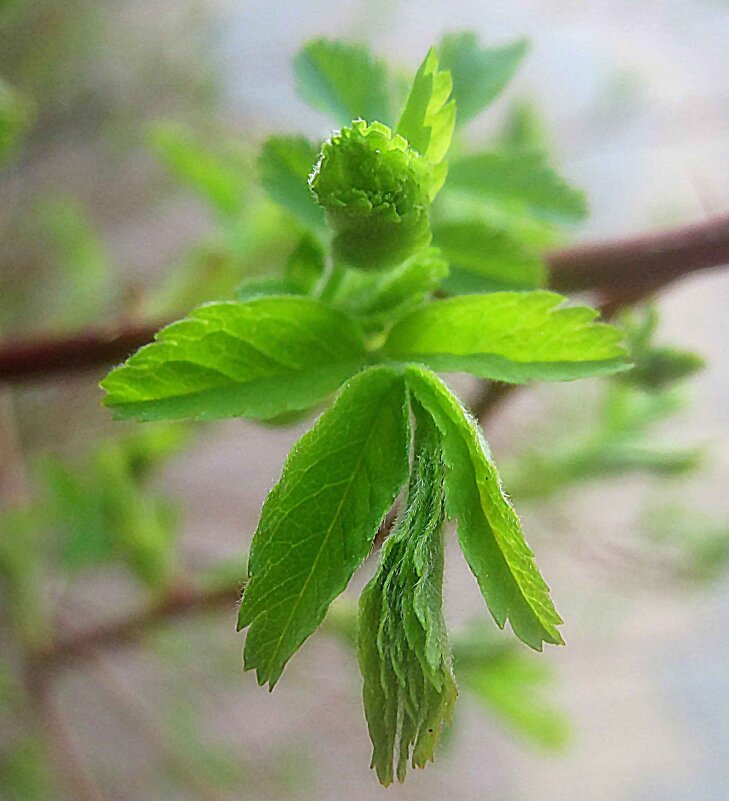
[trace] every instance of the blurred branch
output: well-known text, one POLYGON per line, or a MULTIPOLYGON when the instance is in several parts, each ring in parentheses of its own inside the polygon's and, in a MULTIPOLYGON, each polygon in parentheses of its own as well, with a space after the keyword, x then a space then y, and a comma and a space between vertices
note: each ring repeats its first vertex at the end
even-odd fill
POLYGON ((154 335, 165 322, 157 322, 119 327, 90 328, 67 335, 37 335, 16 341, 0 342, 0 382, 16 382, 24 380, 50 377, 63 373, 74 373, 122 361, 135 350, 151 341, 154 335))
POLYGON ((159 623, 212 609, 228 609, 234 611, 240 596, 240 584, 200 589, 182 586, 168 593, 168 595, 124 619, 60 637, 46 648, 35 653, 33 660, 37 669, 45 672, 88 659, 97 648, 123 645, 134 641, 151 628, 159 623))
POLYGON ((584 244, 553 252, 547 255, 552 277, 551 285, 558 291, 575 292, 591 290, 604 291, 638 292, 642 295, 652 292, 657 286, 663 286, 680 277, 696 272, 729 264, 729 213, 691 225, 614 241, 584 244))
MULTIPOLYGON (((729 265, 729 215, 721 215, 697 224, 615 241, 580 245, 548 253, 546 258, 551 270, 553 289, 566 292, 595 291, 601 294, 607 308, 616 308, 641 299, 679 278, 703 270, 729 265)), ((149 342, 165 321, 108 328, 91 328, 68 335, 39 335, 16 341, 0 342, 0 382, 13 382, 50 377, 64 373, 74 373, 119 362, 139 347, 149 342)))

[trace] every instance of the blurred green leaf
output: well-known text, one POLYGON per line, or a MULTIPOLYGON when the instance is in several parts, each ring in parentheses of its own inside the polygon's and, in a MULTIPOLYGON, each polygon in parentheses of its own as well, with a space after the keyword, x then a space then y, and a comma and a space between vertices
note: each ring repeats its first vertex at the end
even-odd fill
POLYGON ((385 63, 375 57, 362 45, 322 39, 316 39, 306 44, 296 55, 293 62, 298 92, 302 98, 316 108, 331 116, 337 125, 349 125, 352 121, 360 118, 370 122, 378 121, 392 126, 391 102, 388 91, 389 80, 385 63))
POLYGON ((54 315, 56 324, 63 326, 78 326, 103 318, 114 291, 113 269, 106 248, 79 202, 69 196, 43 202, 41 209, 55 259, 60 269, 57 292, 54 300, 57 310, 54 315))
POLYGON ((32 107, 28 100, 0 78, 0 167, 11 157, 31 125, 32 117, 32 107))
POLYGON ((235 217, 241 213, 247 199, 247 191, 250 181, 250 165, 248 156, 242 149, 218 143, 215 149, 204 145, 191 131, 180 125, 170 122, 159 122, 150 128, 148 139, 151 148, 169 170, 179 181, 193 190, 209 203, 213 209, 225 217, 235 217))
POLYGON ((463 126, 493 102, 513 76, 528 50, 528 43, 524 38, 506 46, 484 48, 479 46, 477 35, 471 31, 458 33, 446 34, 442 39, 439 48, 440 61, 442 69, 450 71, 453 83, 453 93, 457 106, 457 125, 463 126))
POLYGON ((40 739, 33 737, 17 738, 9 747, 4 748, 4 752, 0 758, 0 795, 4 801, 50 801, 57 798, 49 770, 49 756, 40 739))
POLYGON ((497 228, 481 220, 440 223, 433 227, 433 242, 441 251, 450 264, 450 272, 444 283, 444 287, 450 294, 463 294, 494 291, 508 289, 533 289, 543 286, 546 280, 546 268, 539 256, 506 230, 497 228))
POLYGON ((18 636, 26 647, 41 646, 47 642, 50 624, 42 608, 43 596, 41 590, 45 586, 47 569, 43 561, 44 550, 42 510, 31 506, 0 509, 0 578, 9 619, 18 636))
POLYGON ((262 183, 272 199, 282 206, 306 227, 317 228, 324 224, 324 212, 316 203, 308 185, 308 179, 313 170, 319 154, 319 148, 303 137, 297 136, 273 136, 264 143, 258 161, 262 183))
POLYGON ((485 151, 462 157, 450 163, 447 185, 448 190, 462 192, 484 201, 495 201, 515 204, 552 220, 571 222, 577 222, 584 219, 588 212, 587 201, 583 193, 570 187, 560 175, 549 165, 547 155, 540 150, 526 149, 513 149, 505 151, 485 151))
POLYGON ((320 242, 308 232, 302 236, 294 250, 289 257, 286 263, 284 273, 286 280, 303 294, 311 294, 320 280, 325 270, 325 252, 320 242))
POLYGON ((548 144, 548 136, 545 129, 544 122, 535 104, 525 100, 521 100, 512 104, 508 111, 498 138, 498 143, 501 147, 518 150, 539 150, 546 151, 548 144))
POLYGON ((691 376, 705 368, 705 362, 698 354, 668 346, 655 345, 653 341, 658 325, 658 313, 654 308, 649 307, 641 311, 631 310, 621 315, 620 322, 626 332, 626 337, 634 365, 633 369, 623 377, 624 381, 647 391, 658 392, 691 376))
POLYGON ((522 738, 545 749, 562 750, 570 739, 570 727, 567 719, 554 702, 550 701, 548 693, 553 683, 552 673, 547 664, 512 643, 496 639, 493 633, 481 624, 472 626, 455 638, 453 645, 457 675, 461 687, 467 692, 473 694, 485 710, 522 738))

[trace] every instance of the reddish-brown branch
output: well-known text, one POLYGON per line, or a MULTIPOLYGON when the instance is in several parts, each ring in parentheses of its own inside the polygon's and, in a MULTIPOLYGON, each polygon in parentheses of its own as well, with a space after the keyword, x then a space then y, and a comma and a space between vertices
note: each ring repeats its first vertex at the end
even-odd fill
POLYGON ((50 377, 63 373, 75 373, 122 361, 138 348, 149 342, 162 324, 145 323, 140 325, 108 328, 91 328, 68 335, 37 335, 15 341, 0 342, 0 382, 11 382, 50 377))
POLYGON ((552 285, 556 290, 570 292, 601 290, 641 291, 659 284, 663 286, 679 277, 703 270, 729 265, 729 214, 711 218, 697 224, 619 240, 574 246, 548 254, 547 259, 551 269, 552 285))
MULTIPOLYGON (((697 224, 615 241, 581 245, 549 253, 546 257, 551 269, 553 288, 567 292, 594 290, 613 301, 617 291, 626 298, 641 297, 685 275, 729 264, 729 215, 722 215, 697 224)), ((149 342, 165 321, 131 326, 91 329, 65 336, 41 335, 15 341, 0 342, 0 382, 13 382, 51 377, 64 373, 72 373, 120 362, 137 348, 149 342)))

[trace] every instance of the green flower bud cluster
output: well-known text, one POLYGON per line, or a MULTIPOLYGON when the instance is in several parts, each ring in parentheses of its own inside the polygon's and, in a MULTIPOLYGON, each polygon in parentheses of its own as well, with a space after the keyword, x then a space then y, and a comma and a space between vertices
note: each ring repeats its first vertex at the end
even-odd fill
POLYGON ((406 140, 379 122, 368 123, 358 120, 336 133, 324 144, 321 156, 309 179, 309 184, 318 203, 325 209, 328 221, 335 233, 333 244, 335 258, 349 265, 365 269, 383 269, 399 263, 428 245, 431 239, 429 219, 430 193, 433 182, 433 169, 429 162, 409 146, 406 140))

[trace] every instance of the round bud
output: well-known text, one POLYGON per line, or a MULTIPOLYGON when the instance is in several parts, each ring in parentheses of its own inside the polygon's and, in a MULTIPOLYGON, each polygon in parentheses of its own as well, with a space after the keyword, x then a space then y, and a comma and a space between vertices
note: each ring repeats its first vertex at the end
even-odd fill
POLYGON ((308 181, 318 203, 325 209, 328 221, 335 233, 333 245, 335 258, 347 264, 364 269, 383 269, 401 262, 430 243, 431 235, 428 215, 430 202, 429 192, 433 181, 432 166, 407 144, 406 140, 381 123, 357 120, 351 126, 336 133, 324 144, 321 156, 308 181))

